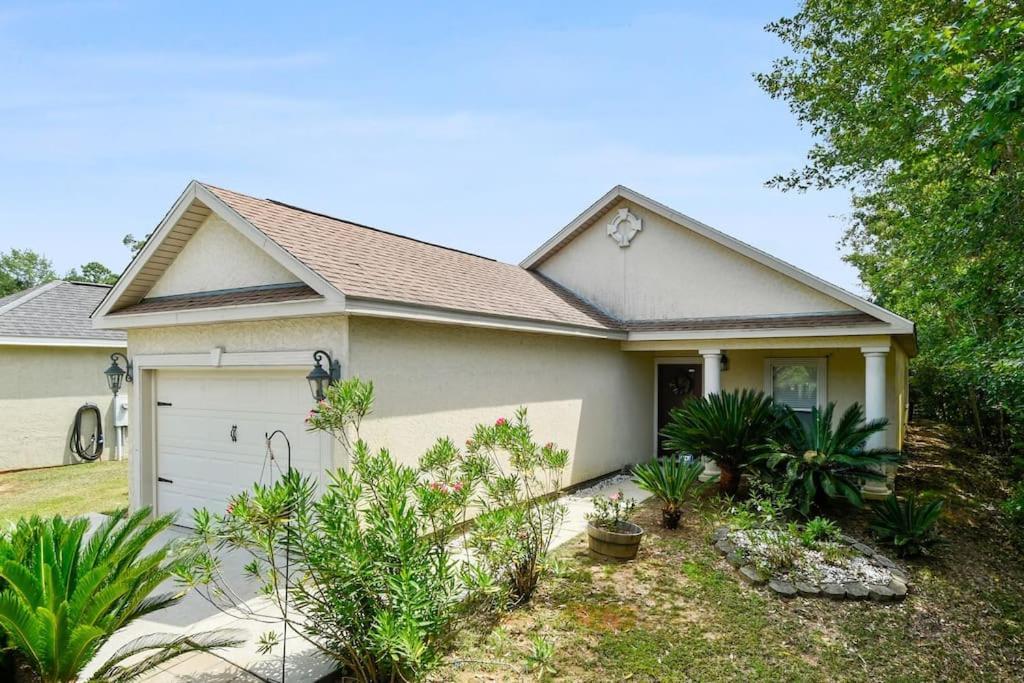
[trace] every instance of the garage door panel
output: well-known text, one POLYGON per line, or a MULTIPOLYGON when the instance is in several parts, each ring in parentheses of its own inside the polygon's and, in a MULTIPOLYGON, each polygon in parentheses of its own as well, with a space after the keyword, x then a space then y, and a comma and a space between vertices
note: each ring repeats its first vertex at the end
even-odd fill
POLYGON ((267 459, 265 434, 281 429, 292 444, 291 465, 323 485, 322 436, 306 431, 305 418, 311 405, 307 384, 302 374, 267 370, 247 372, 217 370, 213 371, 159 371, 156 384, 158 400, 163 404, 157 408, 157 508, 161 514, 179 511, 178 523, 190 525, 192 508, 203 507, 213 512, 222 512, 230 497, 250 488, 259 481, 268 484, 277 479, 286 465, 288 451, 284 439, 275 438, 273 445, 276 464, 267 459))

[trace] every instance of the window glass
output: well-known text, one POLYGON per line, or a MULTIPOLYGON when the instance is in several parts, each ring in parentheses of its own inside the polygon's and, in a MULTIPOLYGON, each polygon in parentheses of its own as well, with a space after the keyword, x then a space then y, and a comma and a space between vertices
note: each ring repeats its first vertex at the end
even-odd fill
POLYGON ((775 400, 789 406, 794 410, 800 412, 810 412, 818 403, 818 367, 816 363, 775 363, 772 368, 772 395, 775 400))

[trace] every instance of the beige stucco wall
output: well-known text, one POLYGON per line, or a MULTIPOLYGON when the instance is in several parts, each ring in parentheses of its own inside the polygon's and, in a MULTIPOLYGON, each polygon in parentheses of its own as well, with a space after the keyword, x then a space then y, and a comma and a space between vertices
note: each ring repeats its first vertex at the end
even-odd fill
POLYGON ((624 354, 616 342, 555 335, 542 335, 354 317, 350 321, 350 374, 374 381, 376 400, 375 413, 364 422, 363 436, 376 448, 387 447, 399 461, 413 464, 438 437, 448 435, 460 445, 470 436, 476 423, 491 423, 501 416, 510 418, 518 405, 526 406, 538 443, 553 441, 569 450, 572 458, 564 484, 583 481, 650 457, 652 450, 653 368, 649 354, 624 354))
POLYGON ((629 202, 623 202, 540 265, 538 270, 616 317, 635 320, 801 313, 850 310, 849 306, 629 202), (620 206, 626 206, 643 221, 643 229, 625 249, 607 234, 607 225, 620 206))
POLYGON ((300 278, 288 271, 216 214, 211 214, 187 243, 147 295, 151 297, 272 284, 298 282, 300 278))
POLYGON ((122 349, 0 346, 0 467, 0 471, 61 465, 79 462, 68 446, 75 414, 84 403, 92 403, 98 406, 102 414, 105 445, 102 459, 110 459, 114 452, 115 436, 112 423, 112 397, 102 373, 110 365, 110 353, 122 349))
MULTIPOLYGON (((764 391, 769 391, 766 369, 768 358, 825 358, 827 375, 826 400, 836 402, 837 417, 854 402, 864 403, 865 389, 865 359, 859 348, 837 348, 825 349, 812 347, 803 349, 728 350, 729 369, 721 374, 722 388, 726 391, 748 388, 764 391)), ((901 439, 905 428, 907 379, 906 370, 906 355, 898 345, 893 345, 887 361, 887 416, 891 424, 886 433, 886 446, 896 448, 901 446, 901 439)), ((663 352, 656 354, 658 358, 677 357, 663 352)), ((700 362, 700 357, 690 353, 696 362, 700 362)))

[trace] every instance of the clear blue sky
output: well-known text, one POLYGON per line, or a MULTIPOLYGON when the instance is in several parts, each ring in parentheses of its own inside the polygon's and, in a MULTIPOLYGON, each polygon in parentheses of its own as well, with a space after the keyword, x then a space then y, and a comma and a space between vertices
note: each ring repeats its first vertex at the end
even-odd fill
POLYGON ((783 104, 769 100, 751 77, 784 50, 762 27, 766 22, 793 12, 794 2, 666 3, 516 2, 501 10, 492 3, 305 3, 105 1, 51 2, 0 3, 0 249, 31 248, 46 253, 60 272, 94 259, 120 271, 129 259, 120 237, 150 231, 192 177, 516 263, 616 183, 622 183, 849 289, 857 289, 856 275, 836 250, 849 200, 845 192, 786 194, 762 186, 771 175, 800 164, 809 142, 783 104))

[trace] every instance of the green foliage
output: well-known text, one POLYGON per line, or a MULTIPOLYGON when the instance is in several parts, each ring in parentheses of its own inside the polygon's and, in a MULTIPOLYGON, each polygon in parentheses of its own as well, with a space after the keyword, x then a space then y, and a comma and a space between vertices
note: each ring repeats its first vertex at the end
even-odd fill
POLYGON ((57 279, 56 274, 49 259, 31 250, 21 250, 13 248, 8 252, 0 254, 0 296, 4 296, 57 279))
POLYGON ((85 264, 81 266, 81 272, 77 269, 73 269, 66 275, 65 279, 71 281, 114 285, 117 281, 119 276, 101 263, 94 261, 85 264))
POLYGON ((475 481, 480 481, 482 491, 477 503, 481 511, 475 520, 468 542, 486 575, 503 578, 506 589, 502 598, 507 606, 517 606, 529 600, 545 572, 547 555, 553 538, 565 516, 565 507, 552 495, 560 489, 563 474, 568 462, 568 451, 550 442, 542 446, 537 445, 527 419, 526 408, 519 408, 511 421, 501 417, 493 425, 479 424, 466 445, 467 453, 454 459, 462 470, 475 481))
POLYGON ((780 425, 781 414, 771 399, 762 392, 745 389, 729 393, 723 392, 688 401, 682 406, 671 411, 668 423, 662 431, 666 445, 673 453, 706 457, 714 461, 721 469, 719 487, 723 494, 734 495, 738 488, 740 470, 770 451, 769 441, 780 425))
MULTIPOLYGON (((230 600, 231 590, 220 581, 218 554, 225 548, 240 550, 252 557, 246 571, 296 633, 339 662, 347 674, 360 681, 416 680, 435 665, 479 586, 487 586, 487 578, 460 563, 451 544, 480 476, 467 473, 470 479, 454 479, 459 473, 451 469, 445 479, 430 481, 422 470, 397 463, 387 450, 373 451, 359 436, 360 421, 372 409, 373 384, 353 379, 332 386, 308 419, 311 428, 332 432, 349 450, 350 468, 333 472, 321 496, 313 481, 293 470, 269 486, 258 485, 232 499, 225 515, 196 512, 194 555, 178 576, 219 608, 243 607, 230 600)), ((442 438, 421 461, 437 468, 455 458, 454 444, 442 438)), ((264 652, 279 644, 272 631, 260 639, 264 652)))
POLYGON ((634 482, 642 489, 649 492, 662 502, 662 525, 669 529, 677 528, 682 512, 682 508, 689 499, 700 491, 704 486, 699 479, 704 470, 703 464, 698 460, 689 460, 679 456, 653 460, 636 466, 633 471, 634 482))
POLYGON ((1012 522, 1018 525, 1018 527, 1024 527, 1024 481, 1020 481, 1012 489, 1010 495, 1002 504, 1002 509, 1012 522))
MULTIPOLYGON (((150 512, 146 508, 130 516, 121 509, 88 536, 89 522, 83 518, 68 521, 61 517, 22 519, 9 534, 0 536, 0 628, 42 682, 74 681, 114 633, 141 617, 179 602, 181 593, 150 594, 171 575, 174 562, 166 545, 147 555, 142 555, 147 545, 173 521, 170 516, 147 522, 150 512)), ((153 634, 127 644, 99 668, 92 681, 126 681, 146 673, 158 665, 182 654, 235 645, 241 641, 227 634, 202 633, 185 636, 174 634, 153 634)))
MULTIPOLYGON (((292 470, 271 486, 258 486, 233 498, 225 515, 196 512, 194 552, 178 576, 218 608, 247 610, 253 620, 263 616, 237 601, 218 573, 220 551, 233 548, 251 556, 247 571, 293 631, 342 665, 347 675, 359 681, 419 680, 436 665, 470 610, 494 604, 518 604, 530 597, 544 570, 546 553, 564 512, 562 506, 544 495, 556 491, 569 454, 553 444, 537 446, 522 408, 512 422, 500 418, 495 425, 478 425, 464 452, 448 438, 439 438, 414 467, 400 464, 385 450, 373 451, 359 436, 360 423, 373 406, 373 384, 354 378, 334 384, 306 419, 310 429, 330 432, 349 453, 350 468, 333 472, 322 494, 311 480, 292 470), (469 509, 481 513, 468 525, 469 509), (470 549, 474 561, 467 563, 465 549, 470 549)), ((261 637, 264 652, 279 644, 273 632, 261 637)))
POLYGON ((809 515, 813 507, 821 508, 827 501, 842 498, 859 507, 864 504, 860 488, 862 480, 877 480, 886 478, 880 468, 901 461, 899 454, 887 449, 865 449, 865 443, 873 435, 883 430, 888 422, 884 419, 865 421, 863 410, 858 403, 852 404, 833 427, 834 403, 829 403, 825 410, 813 409, 811 423, 806 427, 792 410, 788 410, 783 430, 775 443, 775 451, 762 457, 768 470, 779 474, 787 492, 803 515, 809 515))
POLYGON ((599 496, 594 498, 594 511, 586 516, 588 520, 594 526, 615 532, 622 530, 636 506, 636 501, 631 498, 626 498, 621 490, 609 496, 599 496))
POLYGON ((758 527, 781 527, 791 515, 793 504, 786 489, 773 480, 762 477, 755 477, 751 482, 749 494, 745 500, 729 507, 729 523, 733 529, 750 529, 758 527))
POLYGON ((1017 0, 945 2, 894 0, 805 0, 796 14, 767 26, 792 50, 757 80, 772 97, 786 100, 795 116, 816 136, 805 167, 771 181, 783 190, 843 186, 854 190, 854 207, 845 241, 848 257, 876 301, 917 322, 921 354, 914 362, 913 399, 916 413, 969 427, 979 443, 1010 449, 1024 449, 1024 240, 1019 218, 1024 210, 1024 52, 1024 24, 1017 0))
POLYGON ((800 539, 805 546, 811 548, 816 548, 825 543, 838 540, 840 535, 840 529, 836 523, 826 518, 820 517, 815 517, 806 522, 799 534, 800 539))
POLYGON ((939 499, 926 502, 919 502, 915 493, 901 501, 893 494, 886 499, 874 505, 871 529, 880 540, 890 545, 902 556, 915 556, 924 553, 941 542, 937 534, 935 526, 942 511, 943 501, 939 499))
POLYGON ((554 644, 538 635, 531 637, 531 649, 526 658, 526 670, 537 674, 537 680, 543 682, 551 679, 557 671, 553 664, 553 659, 555 651, 554 644))

